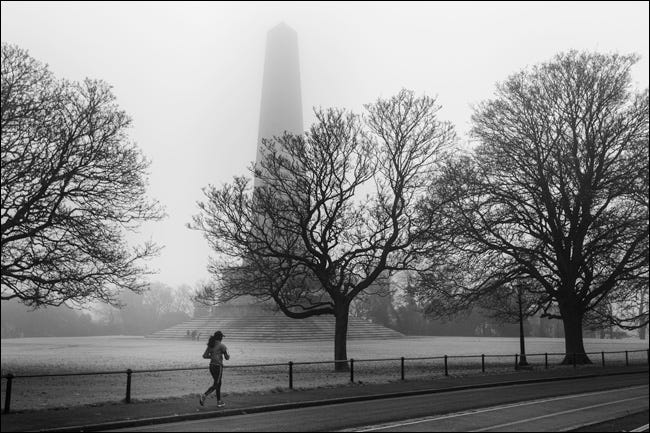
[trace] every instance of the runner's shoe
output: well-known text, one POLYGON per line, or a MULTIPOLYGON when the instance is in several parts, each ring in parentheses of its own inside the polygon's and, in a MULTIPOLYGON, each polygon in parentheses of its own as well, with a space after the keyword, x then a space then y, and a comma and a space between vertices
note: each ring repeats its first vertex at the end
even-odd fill
POLYGON ((206 397, 205 394, 201 394, 200 399, 199 401, 201 406, 204 406, 205 401, 206 397))
POLYGON ((225 406, 225 402, 221 400, 220 399, 217 403, 217 407, 221 407, 225 406))

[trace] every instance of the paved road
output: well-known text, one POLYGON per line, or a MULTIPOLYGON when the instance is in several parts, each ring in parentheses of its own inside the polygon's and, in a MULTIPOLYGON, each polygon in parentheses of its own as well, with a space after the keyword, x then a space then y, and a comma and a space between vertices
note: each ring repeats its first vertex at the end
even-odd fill
POLYGON ((648 408, 648 384, 626 388, 562 396, 496 406, 438 416, 407 420, 379 425, 367 426, 350 430, 359 432, 402 431, 472 431, 476 432, 497 431, 561 431, 616 418, 648 408))
POLYGON ((646 410, 635 414, 627 415, 623 417, 601 423, 592 424, 572 431, 576 432, 645 432, 649 432, 649 427, 648 422, 650 415, 650 411, 646 410))
POLYGON ((627 411, 648 410, 648 373, 603 377, 481 389, 349 403, 254 414, 215 418, 207 420, 191 421, 127 429, 121 431, 328 431, 348 429, 372 431, 418 431, 449 431, 488 430, 505 431, 544 431, 575 427, 583 423, 594 423, 621 416, 627 411))

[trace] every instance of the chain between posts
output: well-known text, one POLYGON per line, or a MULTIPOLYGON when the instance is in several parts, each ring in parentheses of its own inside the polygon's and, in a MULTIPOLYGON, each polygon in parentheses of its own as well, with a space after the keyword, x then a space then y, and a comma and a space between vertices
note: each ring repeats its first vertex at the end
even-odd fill
MULTIPOLYGON (((167 371, 182 371, 203 369, 200 367, 194 368, 177 368, 146 370, 132 370, 91 372, 73 373, 49 374, 21 375, 16 376, 11 373, 2 376, 7 380, 5 391, 4 413, 10 413, 11 409, 11 404, 13 383, 17 378, 42 377, 81 376, 90 375, 113 374, 122 374, 126 373, 127 377, 125 403, 131 403, 131 395, 132 377, 133 373, 137 373, 167 371)), ((294 364, 322 364, 329 363, 329 361, 305 362, 295 363, 289 360, 288 364, 262 364, 240 365, 228 367, 233 368, 256 366, 277 366, 284 365, 289 367, 289 389, 293 389, 293 368, 294 364)), ((629 353, 646 352, 647 356, 647 362, 650 366, 650 349, 640 350, 628 350, 616 352, 609 352, 601 351, 601 358, 602 366, 605 367, 606 362, 606 353, 625 353, 625 366, 631 366, 629 353)), ((403 356, 399 358, 371 359, 362 361, 400 360, 400 376, 401 380, 405 380, 405 361, 408 359, 440 359, 440 356, 434 357, 407 358, 403 356)), ((461 358, 476 358, 480 356, 481 360, 481 371, 485 373, 485 354, 478 355, 458 356, 461 358)), ((351 358, 349 361, 350 365, 350 382, 354 383, 354 366, 355 360, 351 358)), ((444 355, 444 372, 445 376, 449 376, 448 355, 444 355)), ((544 368, 549 369, 549 353, 544 353, 544 368)), ((571 353, 573 368, 577 368, 577 353, 571 353)), ((519 354, 515 354, 515 367, 518 369, 519 354)), ((338 362, 347 362, 345 361, 335 361, 338 362)))

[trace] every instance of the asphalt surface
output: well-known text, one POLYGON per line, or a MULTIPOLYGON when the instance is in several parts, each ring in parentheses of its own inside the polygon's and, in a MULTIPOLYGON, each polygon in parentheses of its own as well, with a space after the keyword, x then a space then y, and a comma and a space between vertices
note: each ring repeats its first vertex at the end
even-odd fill
POLYGON ((280 432, 305 431, 394 431, 554 431, 619 417, 629 411, 643 411, 648 409, 648 374, 642 373, 634 375, 597 377, 587 380, 581 379, 513 385, 491 388, 480 388, 438 393, 331 404, 314 407, 299 408, 263 413, 240 415, 203 420, 194 420, 122 429, 118 431, 166 432, 183 431, 273 431, 280 432))
MULTIPOLYGON (((564 431, 605 420, 614 419, 631 412, 639 412, 648 410, 648 385, 643 385, 599 391, 557 396, 481 408, 428 417, 423 419, 409 419, 384 425, 366 426, 352 431, 368 432, 373 431, 500 431, 564 431)), ((519 385, 519 387, 539 387, 539 383, 531 385, 519 385)), ((507 391, 510 386, 498 392, 507 391)))
POLYGON ((571 430, 575 432, 616 432, 649 431, 649 411, 645 411, 610 420, 600 423, 592 424, 571 430))
MULTIPOLYGON (((304 390, 249 394, 228 394, 226 389, 223 397, 228 405, 224 408, 216 408, 216 399, 208 399, 204 407, 198 406, 198 394, 184 397, 159 400, 134 401, 130 404, 112 403, 58 409, 25 411, 1 415, 1 428, 3 432, 14 431, 104 431, 109 429, 133 427, 183 421, 228 417, 245 414, 261 413, 267 416, 271 413, 289 409, 316 407, 361 401, 380 400, 395 397, 405 397, 417 395, 438 395, 437 400, 445 400, 441 396, 453 391, 461 391, 465 389, 478 390, 482 388, 492 389, 517 383, 542 382, 561 382, 577 375, 586 382, 603 375, 618 377, 619 382, 640 372, 647 378, 648 366, 592 368, 556 368, 548 370, 521 371, 497 374, 478 374, 431 379, 398 381, 382 384, 364 384, 356 383, 343 386, 304 390)), ((374 418, 365 424, 379 422, 374 418)), ((515 400, 526 398, 517 395, 515 400)), ((337 417, 335 410, 332 416, 337 417)))

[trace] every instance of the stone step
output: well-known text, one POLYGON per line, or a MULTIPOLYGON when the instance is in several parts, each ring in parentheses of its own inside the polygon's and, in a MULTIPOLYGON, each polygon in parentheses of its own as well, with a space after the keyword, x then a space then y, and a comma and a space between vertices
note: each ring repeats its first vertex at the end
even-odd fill
MULTIPOLYGON (((213 309, 212 315, 193 319, 188 321, 154 333, 146 336, 152 338, 186 338, 193 330, 200 334, 200 338, 204 339, 217 330, 221 330, 229 340, 258 341, 318 341, 334 339, 335 321, 333 316, 315 316, 304 319, 292 319, 280 312, 271 310, 265 305, 254 304, 250 305, 231 305, 225 304, 213 309)), ((348 323, 348 339, 375 339, 402 338, 403 334, 374 323, 351 316, 348 323)))

